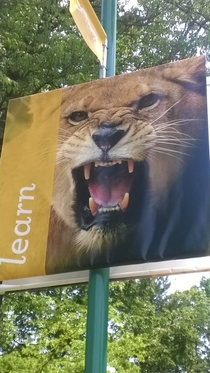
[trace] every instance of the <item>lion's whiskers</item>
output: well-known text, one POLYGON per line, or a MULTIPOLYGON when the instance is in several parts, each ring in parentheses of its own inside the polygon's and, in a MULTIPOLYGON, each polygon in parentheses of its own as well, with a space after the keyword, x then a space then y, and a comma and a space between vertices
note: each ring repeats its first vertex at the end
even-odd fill
MULTIPOLYGON (((176 125, 183 125, 190 122, 194 122, 194 121, 196 122, 200 119, 196 119, 190 118, 192 119, 178 119, 167 121, 161 122, 154 126, 156 127, 153 128, 159 128, 159 126, 167 127, 170 126, 170 127, 176 125)), ((152 124, 155 122, 151 123, 152 124)))
POLYGON ((189 135, 181 132, 179 131, 174 131, 162 130, 164 131, 157 132, 158 137, 159 136, 162 135, 162 137, 166 137, 168 138, 170 137, 176 139, 187 139, 188 141, 192 141, 194 142, 200 139, 193 138, 189 135), (179 137, 175 136, 171 136, 174 134, 175 135, 179 135, 179 137))
POLYGON ((65 134, 67 135, 63 135, 59 134, 58 137, 58 141, 62 141, 60 142, 62 143, 69 139, 69 135, 65 134))
POLYGON ((187 137, 192 138, 191 136, 185 133, 180 132, 176 127, 171 127, 175 125, 176 125, 180 126, 185 124, 185 122, 194 121, 193 119, 191 120, 186 120, 188 121, 183 120, 175 121, 171 121, 159 124, 154 127, 154 131, 156 132, 164 130, 164 133, 166 129, 172 132, 179 133, 177 134, 185 135, 187 137))
MULTIPOLYGON (((176 126, 180 126, 195 120, 193 119, 181 119, 177 120, 174 120, 162 123, 160 123, 154 127, 154 131, 156 135, 154 142, 153 140, 154 145, 151 150, 154 152, 167 155, 171 157, 176 153, 182 155, 190 155, 182 150, 178 150, 178 147, 191 148, 195 147, 195 142, 199 140, 199 139, 194 138, 188 134, 180 131, 176 126), (176 149, 168 148, 171 146, 176 149), (159 145, 166 145, 164 147, 159 145)), ((174 157, 182 161, 181 157, 174 157)))
POLYGON ((195 143, 195 139, 191 138, 187 136, 184 135, 186 134, 177 133, 176 136, 172 136, 172 134, 170 133, 164 132, 166 131, 161 131, 161 132, 156 134, 156 139, 162 140, 167 139, 165 140, 169 140, 175 143, 186 144, 192 145, 192 147, 195 143))
POLYGON ((147 162, 148 161, 151 161, 151 163, 157 164, 155 163, 159 160, 158 159, 155 155, 155 154, 148 153, 146 157, 147 162))
POLYGON ((162 136, 157 136, 156 139, 156 144, 163 144, 175 146, 179 146, 192 147, 190 148, 195 147, 195 146, 194 142, 189 142, 189 139, 185 140, 186 139, 181 139, 177 138, 162 136))
POLYGON ((68 163, 66 163, 65 167, 62 168, 56 176, 56 180, 58 177, 60 179, 63 175, 64 174, 65 174, 67 170, 68 172, 69 167, 68 163))
POLYGON ((182 100, 184 96, 182 98, 172 105, 162 114, 151 123, 152 125, 160 119, 167 113, 175 106, 182 101, 182 100))
POLYGON ((57 155, 55 164, 58 165, 59 165, 66 162, 66 159, 63 154, 58 154, 60 155, 57 155))
POLYGON ((181 156, 190 156, 190 154, 185 152, 173 149, 157 146, 156 146, 150 150, 152 151, 150 152, 157 153, 167 155, 167 156, 172 157, 178 159, 178 160, 183 162, 183 160, 181 156), (180 155, 180 157, 178 157, 174 154, 180 155))

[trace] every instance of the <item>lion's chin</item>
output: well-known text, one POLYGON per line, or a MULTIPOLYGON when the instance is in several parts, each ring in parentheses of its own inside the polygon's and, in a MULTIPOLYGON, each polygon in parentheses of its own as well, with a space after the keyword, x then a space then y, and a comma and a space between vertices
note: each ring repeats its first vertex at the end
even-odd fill
POLYGON ((132 232, 132 228, 128 229, 123 223, 115 227, 115 229, 111 229, 106 227, 103 228, 95 225, 88 230, 80 230, 77 234, 74 241, 77 248, 77 252, 86 252, 86 253, 94 251, 94 252, 99 253, 105 250, 110 250, 117 247, 120 243, 125 241, 126 237, 128 234, 128 230, 132 232))

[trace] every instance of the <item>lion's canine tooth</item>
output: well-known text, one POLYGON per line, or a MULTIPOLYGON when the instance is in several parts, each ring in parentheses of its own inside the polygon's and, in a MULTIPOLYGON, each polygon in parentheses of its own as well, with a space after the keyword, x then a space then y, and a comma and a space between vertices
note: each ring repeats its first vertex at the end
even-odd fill
POLYGON ((122 210, 124 210, 122 211, 126 210, 127 207, 129 202, 129 193, 125 193, 125 194, 122 201, 120 203, 119 201, 119 205, 121 209, 122 210))
POLYGON ((89 180, 90 176, 91 163, 84 165, 84 174, 85 180, 89 180))
POLYGON ((134 170, 134 161, 130 160, 128 162, 128 169, 129 173, 132 173, 134 170))
POLYGON ((97 211, 98 207, 98 205, 91 196, 89 199, 89 208, 93 216, 94 215, 95 215, 97 211))
POLYGON ((98 167, 100 162, 96 161, 95 162, 95 167, 98 167))
POLYGON ((118 160, 117 162, 118 164, 122 164, 122 160, 118 160))

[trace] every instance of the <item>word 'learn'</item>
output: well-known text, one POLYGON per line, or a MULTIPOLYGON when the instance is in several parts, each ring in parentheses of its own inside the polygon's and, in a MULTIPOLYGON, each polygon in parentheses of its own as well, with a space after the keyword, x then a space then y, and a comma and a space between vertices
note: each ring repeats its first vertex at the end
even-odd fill
POLYGON ((15 258, 0 258, 0 264, 4 263, 19 264, 24 264, 26 261, 26 256, 22 255, 27 251, 29 245, 29 241, 26 236, 30 233, 31 227, 32 218, 26 215, 32 215, 32 209, 24 209, 24 201, 29 200, 34 200, 34 196, 29 193, 35 191, 36 185, 32 182, 31 186, 21 187, 19 195, 19 202, 17 208, 17 216, 19 217, 15 222, 14 232, 17 237, 11 244, 11 251, 19 257, 15 258))

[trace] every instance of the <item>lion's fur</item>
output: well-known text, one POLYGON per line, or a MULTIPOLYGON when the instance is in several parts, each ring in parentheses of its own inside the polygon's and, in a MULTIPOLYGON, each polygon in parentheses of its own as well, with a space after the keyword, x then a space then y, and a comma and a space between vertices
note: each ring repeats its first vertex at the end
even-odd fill
POLYGON ((101 122, 114 122, 117 128, 125 130, 125 136, 109 151, 110 159, 132 159, 136 161, 142 161, 146 159, 149 166, 149 179, 152 192, 152 201, 154 205, 167 193, 176 178, 184 172, 185 162, 195 145, 197 138, 200 142, 206 134, 206 98, 203 89, 205 85, 204 80, 203 57, 189 59, 174 63, 118 76, 78 85, 64 89, 62 101, 53 197, 46 264, 47 273, 64 271, 79 264, 79 257, 90 251, 106 250, 109 246, 114 248, 126 236, 126 227, 122 226, 113 234, 94 227, 87 231, 81 229, 76 220, 73 205, 75 201, 75 183, 71 171, 85 163, 100 159, 100 150, 93 141, 91 136, 100 126, 101 122), (159 103, 141 110, 133 111, 138 99, 150 93, 156 93, 161 96, 159 103), (76 111, 87 111, 89 118, 76 124, 69 119, 70 113, 76 111))

